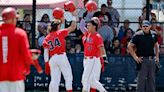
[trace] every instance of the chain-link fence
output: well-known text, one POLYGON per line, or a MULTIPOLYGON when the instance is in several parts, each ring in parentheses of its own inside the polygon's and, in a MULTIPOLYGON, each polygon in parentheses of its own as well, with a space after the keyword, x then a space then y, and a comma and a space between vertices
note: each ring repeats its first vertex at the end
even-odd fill
MULTIPOLYGON (((113 0, 111 5, 113 8, 112 12, 110 14, 112 22, 110 23, 115 24, 117 24, 117 26, 114 25, 113 32, 115 37, 117 37, 121 29, 121 28, 125 26, 125 21, 128 20, 129 24, 128 23, 129 27, 130 28, 135 32, 138 28, 139 30, 139 24, 140 20, 142 20, 146 17, 145 10, 143 10, 143 8, 146 4, 146 0, 113 0), (117 12, 118 10, 118 14, 117 12)), ((31 44, 32 42, 35 43, 35 47, 38 48, 42 45, 42 40, 43 42, 44 35, 48 34, 47 31, 47 26, 45 25, 50 25, 50 21, 54 20, 53 19, 52 12, 53 8, 51 7, 43 6, 38 9, 36 9, 36 17, 35 35, 35 39, 36 40, 32 39, 32 31, 32 6, 24 9, 17 7, 20 17, 18 21, 18 25, 17 26, 21 27, 26 30, 29 37, 30 43, 31 44)), ((164 15, 163 13, 164 3, 161 3, 151 2, 152 4, 151 5, 152 13, 154 13, 157 21, 155 21, 156 25, 162 27, 160 36, 161 36, 163 40, 163 36, 164 38, 163 27, 164 15)), ((85 13, 84 5, 83 1, 79 0, 71 0, 74 1, 76 3, 77 9, 77 15, 79 18, 79 20, 84 17, 84 11, 85 13)), ((79 39, 81 35, 79 27, 79 22, 81 21, 78 21, 76 30, 78 30, 71 34, 70 35, 69 40, 74 40, 76 41, 70 43, 74 43, 72 47, 76 48, 75 47, 77 43, 77 42, 81 40, 79 39)), ((96 0, 98 4, 99 9, 97 10, 101 12, 101 5, 105 3, 108 9, 109 7, 107 3, 107 0, 96 0)), ((63 27, 63 28, 71 23, 67 22, 66 25, 61 26, 63 27)), ((154 16, 150 14, 150 20, 154 16)), ((111 39, 110 38, 111 44, 113 39, 111 39)), ((111 27, 113 27, 113 25, 108 25, 111 27)), ((3 6, 0 10, 0 12, 3 8, 3 6)), ((81 44, 81 42, 80 42, 77 44, 81 44)), ((163 45, 163 41, 162 39, 162 43, 163 45)), ((120 41, 121 43, 121 38, 120 41)))

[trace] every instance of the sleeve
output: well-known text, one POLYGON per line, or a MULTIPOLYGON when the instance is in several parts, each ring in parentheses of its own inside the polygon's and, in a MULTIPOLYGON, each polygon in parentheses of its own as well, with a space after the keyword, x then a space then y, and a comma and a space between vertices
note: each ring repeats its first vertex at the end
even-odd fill
POLYGON ((26 65, 30 66, 31 64, 35 64, 34 63, 32 59, 32 55, 29 49, 29 44, 27 36, 28 35, 24 32, 26 31, 21 31, 22 33, 21 34, 20 43, 20 47, 21 51, 20 49, 22 57, 24 62, 25 62, 26 65))
POLYGON ((43 42, 43 48, 49 48, 49 45, 46 37, 43 42))
POLYGON ((62 37, 64 37, 64 39, 67 35, 68 37, 68 29, 65 29, 61 30, 62 37))
POLYGON ((138 36, 137 35, 133 35, 132 40, 131 38, 130 43, 136 44, 137 42, 137 38, 138 36))
POLYGON ((44 51, 44 58, 45 62, 48 62, 49 60, 49 50, 45 48, 44 51))
POLYGON ((100 35, 101 34, 97 34, 96 37, 96 42, 95 42, 98 48, 102 46, 104 46, 103 39, 100 35))

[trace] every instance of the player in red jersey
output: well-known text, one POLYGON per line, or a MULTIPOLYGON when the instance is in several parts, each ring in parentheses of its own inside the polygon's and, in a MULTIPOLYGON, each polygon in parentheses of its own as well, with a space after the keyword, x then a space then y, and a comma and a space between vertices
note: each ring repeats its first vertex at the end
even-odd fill
MULTIPOLYGON (((66 54, 66 48, 65 37, 68 36, 69 33, 74 31, 76 27, 76 18, 74 15, 72 18, 72 22, 70 27, 64 29, 60 29, 62 22, 63 18, 64 18, 62 14, 64 14, 63 13, 62 9, 56 8, 58 9, 53 11, 56 12, 56 10, 61 17, 61 19, 58 15, 54 15, 56 16, 54 17, 59 19, 54 19, 52 23, 51 24, 51 28, 50 32, 46 37, 44 40, 43 44, 44 50, 44 55, 45 63, 46 71, 45 69, 46 74, 49 74, 50 72, 51 77, 51 81, 49 87, 49 92, 59 92, 59 85, 61 77, 61 73, 63 74, 65 81, 66 88, 67 92, 72 92, 72 81, 73 79, 72 74, 72 70, 67 57, 66 54), (50 70, 49 68, 50 66, 50 70), (56 17, 57 16, 59 17, 56 17)), ((74 10, 72 13, 73 14, 74 10)), ((55 12, 54 14, 56 14, 55 12)))
POLYGON ((100 23, 98 18, 97 17, 93 17, 90 21, 87 22, 87 27, 86 31, 82 31, 84 35, 82 38, 84 46, 84 69, 82 77, 83 91, 84 92, 89 92, 90 90, 90 88, 96 89, 101 92, 106 92, 105 88, 102 85, 99 81, 99 79, 101 71, 101 66, 100 57, 102 61, 107 59, 106 54, 104 47, 103 40, 101 36, 97 31, 97 29, 99 25, 99 23, 100 23))
MULTIPOLYGON (((0 92, 25 92, 24 80, 26 75, 30 73, 30 65, 35 65, 35 63, 32 59, 32 55, 33 55, 33 59, 35 59, 35 61, 38 57, 39 56, 34 53, 35 52, 37 51, 31 51, 33 52, 31 53, 29 49, 29 45, 26 33, 24 30, 16 27, 16 23, 18 16, 16 13, 16 11, 14 8, 8 7, 3 10, 1 14, 4 23, 0 26, 0 72, 0 92)), ((43 69, 38 69, 41 74, 42 70, 43 69)))

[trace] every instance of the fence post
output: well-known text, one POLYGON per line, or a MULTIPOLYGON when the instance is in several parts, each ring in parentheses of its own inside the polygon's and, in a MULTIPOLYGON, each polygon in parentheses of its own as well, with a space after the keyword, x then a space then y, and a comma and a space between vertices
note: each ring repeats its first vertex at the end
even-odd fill
POLYGON ((146 11, 147 9, 146 14, 146 20, 150 21, 149 20, 150 12, 150 0, 146 0, 146 11))
POLYGON ((36 22, 35 24, 36 20, 36 0, 33 0, 32 13, 32 48, 35 48, 35 28, 36 24, 35 26, 36 22))

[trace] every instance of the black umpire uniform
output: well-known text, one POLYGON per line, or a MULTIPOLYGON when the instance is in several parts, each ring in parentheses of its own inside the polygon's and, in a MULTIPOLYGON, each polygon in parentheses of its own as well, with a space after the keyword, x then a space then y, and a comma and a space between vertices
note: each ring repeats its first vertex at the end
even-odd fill
POLYGON ((156 67, 155 63, 158 62, 159 62, 159 53, 157 38, 156 32, 150 30, 151 26, 150 22, 146 20, 144 20, 142 24, 142 29, 138 31, 134 34, 132 39, 131 40, 128 45, 128 49, 130 53, 136 62, 138 66, 139 65, 141 66, 139 67, 138 68, 138 77, 137 88, 137 92, 155 92, 155 71, 156 67))

